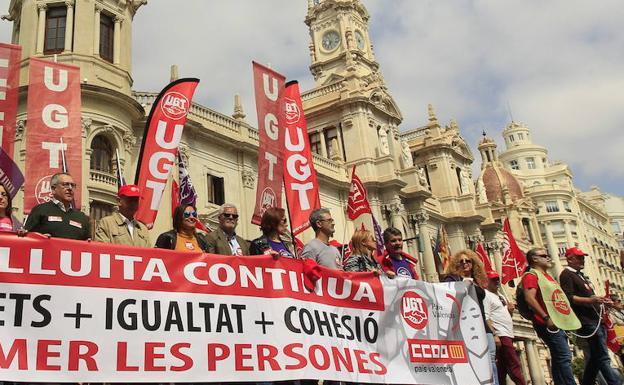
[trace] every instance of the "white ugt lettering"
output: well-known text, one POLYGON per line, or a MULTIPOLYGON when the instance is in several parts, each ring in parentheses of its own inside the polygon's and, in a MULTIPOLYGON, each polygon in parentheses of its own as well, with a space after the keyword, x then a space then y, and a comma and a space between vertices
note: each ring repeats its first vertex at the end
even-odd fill
POLYGON ((174 131, 172 137, 170 141, 166 141, 165 136, 167 129, 167 122, 160 120, 158 123, 156 132, 155 136, 155 140, 158 145, 164 149, 174 149, 178 147, 182 135, 183 125, 177 124, 174 127, 174 131))
POLYGON ((59 168, 60 166, 59 162, 61 157, 61 150, 67 151, 67 144, 63 142, 63 144, 55 142, 42 142, 42 148, 48 150, 49 150, 49 168, 59 168))
POLYGON ((63 129, 68 127, 68 113, 65 107, 61 105, 57 104, 47 104, 42 110, 42 119, 45 125, 50 128, 57 129, 63 129))
POLYGON ((269 89, 269 75, 265 73, 264 75, 263 73, 263 89, 266 97, 272 101, 276 102, 278 95, 278 84, 277 79, 273 78, 271 78, 272 82, 271 87, 272 85, 272 90, 269 89))
POLYGON ((58 82, 56 85, 54 82, 54 73, 53 75, 54 68, 46 66, 44 68, 44 83, 47 89, 56 92, 60 92, 64 91, 67 87, 68 83, 68 71, 60 69, 58 71, 58 82))

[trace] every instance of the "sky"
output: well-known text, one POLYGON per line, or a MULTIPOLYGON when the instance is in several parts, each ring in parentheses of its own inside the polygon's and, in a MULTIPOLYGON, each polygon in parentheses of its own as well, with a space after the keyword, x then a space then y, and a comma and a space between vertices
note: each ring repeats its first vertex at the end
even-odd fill
MULTIPOLYGON (((371 15, 369 28, 375 54, 389 90, 402 112, 404 119, 399 129, 406 130, 427 124, 427 103, 433 104, 439 120, 444 124, 455 118, 464 137, 474 151, 476 177, 481 160, 476 147, 483 129, 504 148, 501 132, 511 119, 527 124, 532 131, 533 141, 547 147, 550 160, 560 160, 570 164, 576 186, 584 190, 595 184, 605 192, 624 195, 624 77, 624 35, 621 31, 624 9, 620 0, 593 2, 572 0, 361 0, 371 15)), ((150 0, 136 14, 133 24, 133 77, 135 90, 158 92, 167 83, 171 64, 178 64, 180 76, 199 77, 201 81, 194 100, 219 112, 232 114, 234 94, 240 94, 249 124, 256 125, 251 66, 251 60, 269 64, 288 78, 299 80, 302 91, 315 85, 309 70, 309 33, 304 21, 307 10, 307 0, 150 0)), ((0 25, 0 41, 10 41, 10 23, 3 21, 0 25)), ((1 10, 6 12, 9 0, 0 0, 1 10)))

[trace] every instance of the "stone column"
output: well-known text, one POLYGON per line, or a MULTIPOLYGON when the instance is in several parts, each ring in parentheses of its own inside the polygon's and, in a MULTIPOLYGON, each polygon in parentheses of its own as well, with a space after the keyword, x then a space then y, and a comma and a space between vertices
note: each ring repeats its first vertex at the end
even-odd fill
POLYGON ((567 243, 567 247, 573 247, 574 245, 574 240, 571 232, 570 225, 570 220, 564 220, 564 227, 566 238, 567 243))
POLYGON ((66 26, 65 33, 64 52, 71 52, 72 50, 73 33, 74 25, 74 0, 66 0, 65 3, 67 8, 66 15, 66 26))
POLYGON ((501 250, 502 244, 499 240, 494 240, 488 244, 489 247, 492 251, 492 255, 494 266, 496 270, 499 274, 502 274, 502 257, 501 250))
POLYGON ((96 3, 95 6, 94 29, 94 38, 92 47, 93 49, 93 55, 99 56, 100 50, 100 17, 102 9, 102 6, 96 3))
POLYGON ((549 226, 551 221, 544 222, 544 226, 546 234, 547 244, 547 248, 552 258, 554 264, 552 268, 553 273, 555 278, 557 278, 562 270, 562 265, 558 254, 558 249, 554 240, 552 232, 549 226))
POLYGON ((38 19, 37 37, 36 46, 36 54, 43 54, 44 49, 45 37, 46 12, 47 5, 45 4, 37 4, 39 16, 38 19))
POLYGON ((409 236, 403 231, 403 218, 402 213, 405 213, 405 208, 401 201, 398 197, 389 205, 390 211, 390 220, 391 226, 401 230, 405 239, 409 236))
POLYGON ((420 262, 423 264, 424 272, 424 280, 428 282, 438 282, 439 280, 432 248, 430 235, 427 227, 427 223, 429 216, 423 209, 416 214, 415 218, 417 222, 419 231, 419 241, 422 248, 422 252, 423 260, 420 262))
POLYGON ((531 379, 533 385, 541 385, 545 384, 544 376, 540 367, 539 356, 536 345, 533 340, 526 340, 525 342, 528 361, 528 366, 531 379))
POLYGON ((113 63, 117 65, 121 64, 120 63, 121 49, 121 25, 123 18, 117 15, 114 20, 114 42, 113 59, 113 63))
POLYGON ((328 158, 327 147, 324 132, 323 130, 319 130, 318 133, 320 141, 321 151, 320 155, 325 158, 328 158))

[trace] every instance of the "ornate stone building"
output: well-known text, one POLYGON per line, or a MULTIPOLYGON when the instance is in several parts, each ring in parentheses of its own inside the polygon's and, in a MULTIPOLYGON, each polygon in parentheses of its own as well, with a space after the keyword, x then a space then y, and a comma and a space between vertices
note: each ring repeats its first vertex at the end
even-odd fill
MULTIPOLYGON (((609 223, 594 210, 593 198, 576 198, 566 165, 547 163, 545 149, 528 142, 528 129, 514 123, 504 132, 508 150, 499 156, 493 141, 485 137, 479 145, 482 162, 481 174, 474 184, 471 168, 474 157, 455 120, 441 125, 430 105, 425 126, 401 131, 402 114, 385 82, 379 64, 375 59, 368 23, 370 16, 360 0, 309 0, 305 22, 310 31, 310 70, 316 86, 302 94, 323 207, 329 208, 336 220, 336 237, 342 242, 355 230, 345 215, 353 165, 367 188, 373 211, 383 226, 395 226, 403 231, 409 253, 419 256, 423 277, 430 282, 438 279, 432 248, 439 225, 446 226, 451 252, 473 246, 476 241, 484 241, 499 270, 502 243, 501 220, 509 216, 516 239, 525 250, 532 244, 546 244, 553 255, 564 245, 592 241, 578 235, 584 222, 572 213, 599 218, 602 227, 609 223), (562 208, 550 216, 553 200, 562 208), (531 166, 528 157, 541 168, 538 175, 531 166)), ((8 19, 13 21, 13 42, 23 46, 18 129, 15 158, 24 167, 24 134, 28 129, 25 115, 29 57, 45 57, 81 67, 81 79, 84 162, 82 179, 83 209, 95 220, 113 211, 117 187, 116 162, 118 156, 127 180, 134 179, 143 126, 158 92, 132 91, 131 52, 132 18, 146 0, 10 0, 8 19)), ((236 97, 232 116, 195 103, 191 106, 180 147, 199 195, 197 204, 201 219, 214 227, 218 206, 228 201, 237 204, 240 215, 238 233, 251 240, 260 233, 250 222, 255 200, 258 142, 258 129, 246 121, 240 99, 236 97)), ((516 320, 517 348, 522 357, 526 377, 537 385, 548 379, 546 352, 526 321, 516 320)), ((171 228, 170 196, 165 194, 151 238, 171 228)), ((18 216, 22 216, 22 194, 14 201, 18 216)), ((608 237, 596 227, 594 238, 605 243, 608 237)), ((312 237, 310 230, 303 235, 304 241, 312 237)))

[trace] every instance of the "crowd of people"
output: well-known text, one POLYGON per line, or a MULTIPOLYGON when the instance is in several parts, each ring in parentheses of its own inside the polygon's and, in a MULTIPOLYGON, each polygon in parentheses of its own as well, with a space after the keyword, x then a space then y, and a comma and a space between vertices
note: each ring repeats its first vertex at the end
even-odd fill
MULTIPOLYGON (((172 229, 159 235, 154 247, 186 252, 200 252, 235 256, 269 254, 275 257, 310 259, 322 266, 352 272, 372 272, 378 276, 418 280, 418 259, 403 251, 403 236, 400 230, 392 227, 383 231, 384 255, 376 255, 377 244, 374 234, 367 230, 355 230, 350 242, 351 252, 348 257, 331 242, 336 228, 330 210, 323 208, 314 210, 308 219, 316 236, 298 253, 289 234, 285 209, 269 208, 263 214, 260 225, 261 235, 250 242, 236 233, 239 215, 236 205, 223 204, 218 211, 218 227, 207 234, 197 229, 198 215, 196 207, 184 204, 173 210, 172 229)), ((619 306, 608 298, 597 296, 591 283, 582 273, 586 254, 574 246, 566 251, 568 265, 557 281, 547 272, 552 266, 552 259, 544 248, 532 248, 526 255, 529 267, 522 276, 518 289, 518 307, 522 303, 527 309, 520 313, 532 322, 533 327, 550 351, 552 379, 555 385, 571 385, 577 383, 572 370, 569 339, 562 325, 567 321, 562 319, 550 299, 559 288, 565 293, 563 301, 569 305, 580 321, 580 329, 576 330, 577 340, 584 340, 585 369, 579 385, 593 385, 598 377, 608 385, 622 385, 621 376, 611 367, 602 315, 604 307, 619 306)), ((17 231, 19 236, 29 232, 37 232, 48 236, 80 240, 93 240, 107 243, 143 247, 153 247, 147 227, 135 218, 141 193, 136 185, 123 185, 118 192, 116 212, 99 220, 94 235, 91 234, 88 216, 72 206, 76 185, 70 174, 58 173, 51 178, 51 200, 34 207, 23 226, 12 214, 11 197, 0 183, 0 231, 17 231)), ((474 287, 484 322, 495 385, 504 385, 507 375, 517 385, 526 385, 519 358, 513 344, 514 333, 512 315, 517 305, 500 290, 500 277, 496 271, 486 271, 480 257, 472 250, 462 250, 451 256, 442 280, 448 282, 463 281, 474 287)))

